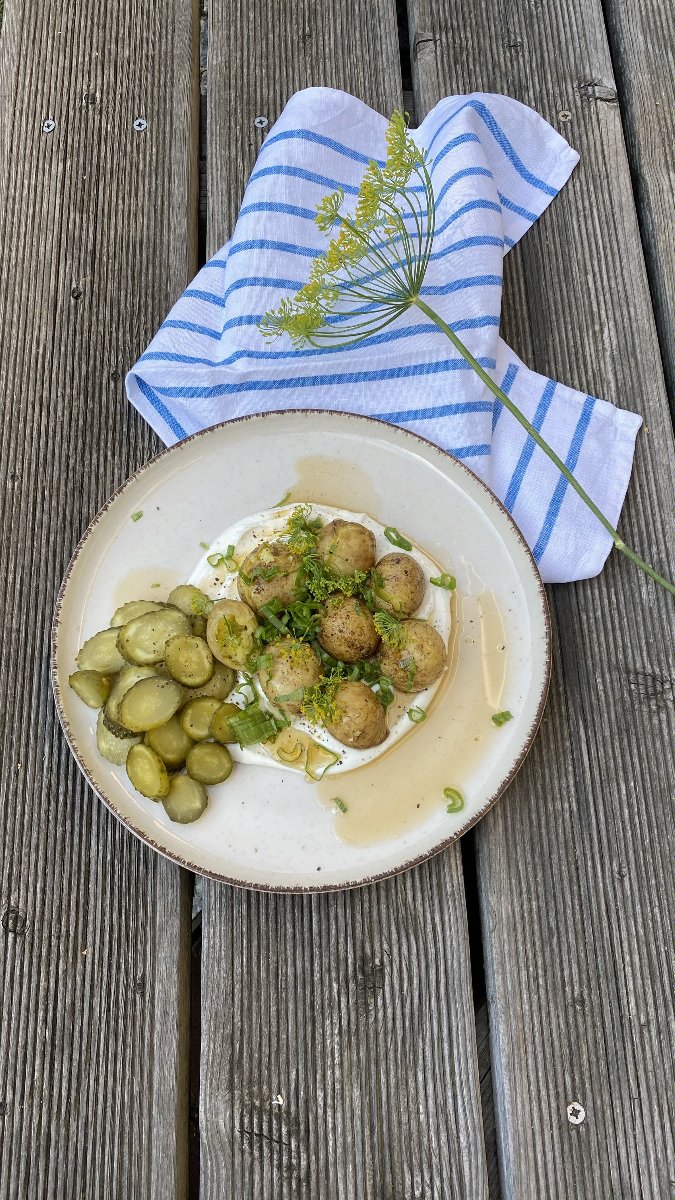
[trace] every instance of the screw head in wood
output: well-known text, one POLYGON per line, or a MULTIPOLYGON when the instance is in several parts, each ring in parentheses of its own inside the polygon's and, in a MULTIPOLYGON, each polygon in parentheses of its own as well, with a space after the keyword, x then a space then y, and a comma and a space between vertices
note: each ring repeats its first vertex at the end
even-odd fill
POLYGON ((268 117, 261 115, 255 117, 254 124, 257 128, 262 129, 267 127, 269 123, 268 117))
POLYGON ((571 111, 567 110, 561 110, 558 114, 559 119, 564 122, 568 122, 572 120, 572 115, 571 111))
POLYGON ((567 1114, 569 1122, 575 1125, 580 1125, 585 1119, 586 1114, 583 1106, 576 1101, 571 1103, 567 1107, 567 1114))
POLYGON ((43 121, 42 128, 43 132, 47 134, 51 133, 55 129, 56 123, 52 118, 48 118, 43 121))
POLYGON ((133 122, 133 126, 134 130, 139 132, 144 131, 147 127, 147 120, 142 117, 137 117, 133 122))

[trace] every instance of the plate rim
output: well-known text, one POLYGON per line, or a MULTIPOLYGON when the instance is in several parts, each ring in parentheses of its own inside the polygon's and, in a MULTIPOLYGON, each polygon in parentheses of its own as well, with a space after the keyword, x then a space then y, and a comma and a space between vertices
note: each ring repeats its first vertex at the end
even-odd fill
POLYGON ((307 895, 346 891, 370 885, 398 875, 428 861, 449 848, 479 822, 504 794, 521 768, 530 751, 540 725, 547 700, 552 676, 552 625, 547 593, 532 551, 510 513, 488 485, 451 453, 418 433, 365 414, 329 409, 276 409, 234 417, 200 430, 159 451, 119 485, 93 517, 73 550, 56 597, 50 632, 50 676, 57 714, 68 746, 80 771, 99 800, 135 837, 173 863, 202 877, 250 891, 278 894, 307 895), (290 885, 247 882, 203 867, 160 845, 132 823, 100 789, 80 755, 64 707, 57 672, 57 655, 60 619, 63 602, 73 569, 86 542, 116 499, 148 469, 190 443, 228 427, 252 421, 264 421, 267 417, 299 418, 313 416, 364 422, 368 425, 393 430, 427 447, 460 468, 500 509, 525 553, 533 574, 544 620, 545 652, 545 673, 536 712, 518 757, 505 779, 474 815, 440 843, 399 865, 361 879, 334 884, 290 885))

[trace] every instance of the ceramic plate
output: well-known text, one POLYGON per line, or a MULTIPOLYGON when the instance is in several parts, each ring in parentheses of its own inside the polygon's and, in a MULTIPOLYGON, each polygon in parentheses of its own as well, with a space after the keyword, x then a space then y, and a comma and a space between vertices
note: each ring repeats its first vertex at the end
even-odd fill
POLYGON ((145 466, 117 492, 91 524, 73 556, 57 602, 53 632, 52 681, 60 720, 77 763, 98 796, 138 837, 183 866, 225 881, 253 888, 300 891, 352 887, 401 871, 441 850, 478 820, 509 784, 530 747, 544 708, 550 668, 550 631, 545 593, 529 550, 502 504, 460 462, 413 434, 367 418, 329 412, 281 412, 227 422, 181 442, 145 466), (172 587, 188 578, 204 551, 200 547, 243 516, 274 506, 289 493, 292 501, 321 503, 369 514, 384 525, 398 527, 458 580, 453 602, 454 629, 448 675, 427 718, 374 764, 313 785, 293 771, 237 764, 227 783, 209 789, 210 807, 201 819, 187 827, 170 823, 161 805, 143 798, 130 787, 124 769, 111 766, 97 754, 94 734, 96 713, 84 706, 67 684, 81 642, 107 625, 114 608, 130 598, 165 598, 172 587), (456 787, 465 799, 462 812, 448 814, 444 786, 456 787), (497 711, 510 710, 513 719, 497 728, 490 717, 497 711), (348 798, 346 814, 331 802, 342 793, 348 798))

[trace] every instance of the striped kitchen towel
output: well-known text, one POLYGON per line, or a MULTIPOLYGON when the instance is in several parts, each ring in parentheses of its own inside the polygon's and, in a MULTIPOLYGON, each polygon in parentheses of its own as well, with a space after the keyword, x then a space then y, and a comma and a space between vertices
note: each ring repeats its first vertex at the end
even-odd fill
MULTIPOLYGON (((366 163, 383 156, 386 119, 344 92, 314 87, 294 95, 262 144, 231 240, 207 263, 171 311, 148 348, 126 378, 128 397, 168 445, 227 418, 269 410, 307 407, 355 411, 414 430, 454 454, 487 483, 504 502, 531 546, 545 581, 569 581, 599 573, 612 541, 542 452, 494 398, 436 327, 415 308, 357 347, 294 350, 286 339, 267 344, 257 326, 263 313, 306 282, 311 260, 327 243, 312 219, 321 196, 341 185, 348 199, 356 194, 366 163)), ((499 337, 503 258, 557 194, 578 161, 578 155, 537 113, 506 96, 478 94, 442 99, 413 135, 427 153, 437 203, 436 234, 423 294, 460 335, 476 357, 554 447, 614 525, 627 488, 640 417, 530 371, 499 337)), ((573 320, 566 331, 574 339, 573 320)))

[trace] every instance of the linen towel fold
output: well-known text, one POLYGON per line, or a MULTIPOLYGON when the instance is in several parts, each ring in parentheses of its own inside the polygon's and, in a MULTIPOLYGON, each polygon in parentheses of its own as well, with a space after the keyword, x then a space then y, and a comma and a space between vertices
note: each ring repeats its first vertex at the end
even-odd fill
MULTIPOLYGON (((612 545, 610 537, 528 435, 492 395, 434 324, 414 307, 385 330, 354 347, 294 350, 286 338, 267 344, 257 328, 263 313, 306 283, 312 258, 327 246, 313 219, 320 198, 340 185, 353 198, 369 160, 382 160, 386 119, 353 97, 333 89, 313 88, 294 94, 262 145, 231 240, 203 268, 173 308, 150 345, 126 377, 127 396, 168 445, 227 418, 271 410, 308 407, 358 412, 414 430, 458 457, 496 492, 521 527, 545 581, 563 582, 598 574, 612 545)), ((435 240, 422 294, 460 336, 478 360, 554 448, 614 525, 617 521, 630 476, 635 439, 642 418, 530 371, 499 337, 503 257, 551 202, 578 162, 578 155, 538 114, 507 96, 477 94, 442 99, 412 136, 426 152, 437 204, 435 240)))

